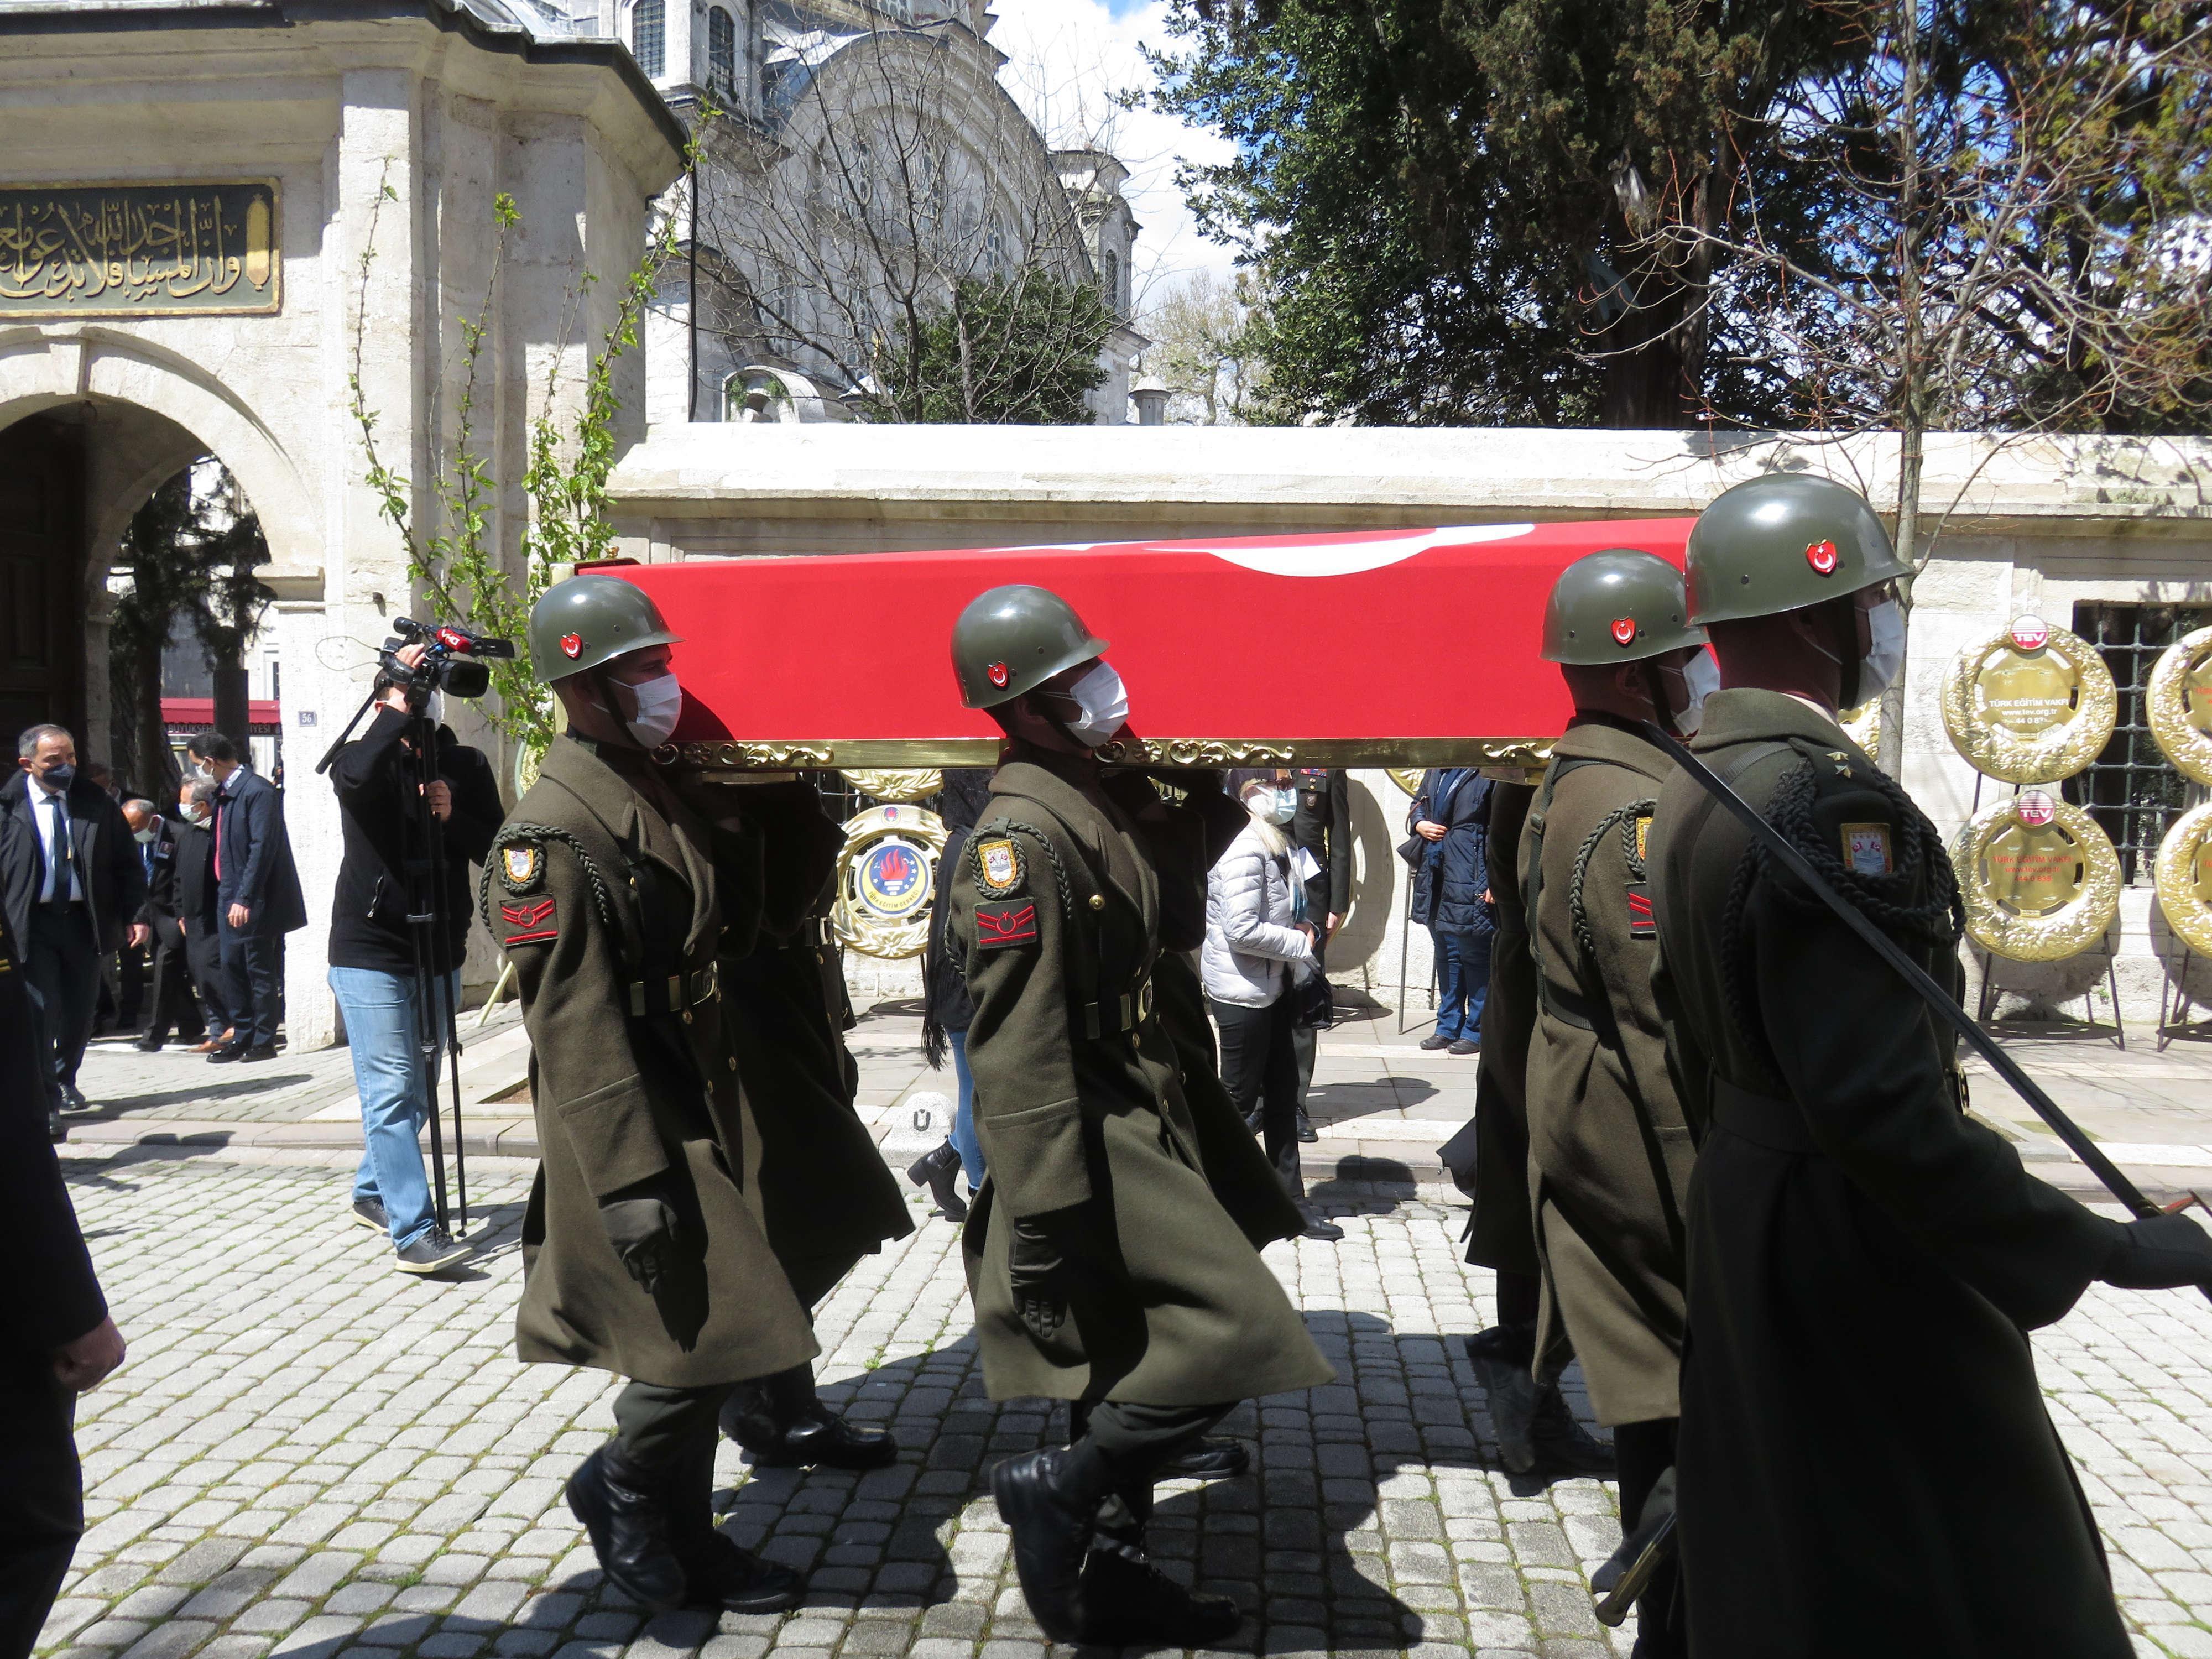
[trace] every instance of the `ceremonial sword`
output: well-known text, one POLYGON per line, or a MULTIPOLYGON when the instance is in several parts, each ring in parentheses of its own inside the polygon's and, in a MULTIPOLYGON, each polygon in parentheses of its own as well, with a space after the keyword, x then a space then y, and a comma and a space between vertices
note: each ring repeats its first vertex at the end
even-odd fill
MULTIPOLYGON (((2043 1091, 1984 1028, 1942 987, 1856 907, 1834 890, 1801 852, 1681 742, 1654 723, 1644 722, 1643 733, 1745 826, 1776 858, 1918 994, 1999 1074, 2103 1184, 2138 1219, 2165 1214, 2043 1091)), ((2193 1200, 2193 1195, 2175 1205, 2177 1211, 2193 1200)), ((2205 1295, 2212 1299, 2212 1286, 2204 1286, 2205 1295)))

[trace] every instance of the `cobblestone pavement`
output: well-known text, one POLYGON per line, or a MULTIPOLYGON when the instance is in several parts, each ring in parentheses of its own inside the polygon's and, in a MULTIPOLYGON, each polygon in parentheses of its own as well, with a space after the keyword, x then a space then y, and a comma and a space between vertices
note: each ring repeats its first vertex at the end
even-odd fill
MULTIPOLYGON (((578 1659, 1030 1659, 1045 1648, 1024 1612, 984 1476, 991 1462, 1052 1437, 1055 1419, 1035 1403, 985 1400, 967 1325, 954 1229, 923 1217, 915 1237, 863 1264, 822 1310, 824 1396, 898 1432, 899 1466, 866 1475, 749 1471, 725 1445, 717 1498, 737 1538, 811 1573, 806 1604, 787 1617, 642 1616, 604 1587, 561 1497, 562 1480, 612 1425, 604 1376, 514 1362, 510 1327, 521 1273, 514 1236, 529 1166, 511 1160, 477 1166, 482 1254, 459 1282, 424 1282, 391 1272, 386 1248, 345 1215, 343 1155, 73 1148, 65 1164, 82 1220, 132 1352, 125 1368, 81 1406, 90 1526, 41 1648, 75 1659, 474 1659, 485 1654, 578 1659)), ((1165 1489, 1153 1535, 1170 1568, 1234 1595, 1252 1613, 1238 1640, 1246 1650, 1595 1656, 1628 1650, 1593 1622, 1584 1576, 1618 1538, 1610 1486, 1583 1480, 1545 1487, 1503 1474, 1459 1339, 1490 1319, 1490 1277, 1460 1264, 1457 1206, 1410 1187, 1339 1194, 1345 1242, 1275 1246, 1267 1254, 1340 1370, 1336 1384, 1242 1408, 1229 1425, 1260 1447, 1254 1478, 1165 1489)), ((2212 1404, 2212 1311, 2198 1298, 2099 1290, 2036 1344, 2052 1409, 2097 1510, 2141 1652, 2212 1656, 2212 1443, 2197 1426, 2212 1404)))

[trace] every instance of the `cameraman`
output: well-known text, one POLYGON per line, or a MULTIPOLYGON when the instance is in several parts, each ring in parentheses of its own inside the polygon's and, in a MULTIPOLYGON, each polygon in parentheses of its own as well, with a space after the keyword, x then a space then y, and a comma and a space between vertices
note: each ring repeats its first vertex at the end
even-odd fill
POLYGON ((330 769, 341 810, 344 854, 337 881, 329 948, 329 982, 344 1015, 363 1121, 364 1152, 353 1189, 352 1212, 362 1224, 388 1231, 400 1272, 428 1275, 451 1266, 468 1253, 436 1224, 417 1137, 435 1102, 435 1065, 424 1062, 417 1031, 442 1035, 442 1007, 417 981, 415 941, 409 923, 410 871, 428 855, 418 827, 416 744, 428 737, 436 746, 435 780, 421 787, 440 829, 445 853, 444 888, 433 899, 439 921, 428 932, 444 998, 456 999, 473 908, 469 866, 483 862, 504 813, 489 762, 436 721, 435 695, 419 676, 428 648, 418 643, 386 653, 377 678, 374 718, 359 738, 342 746, 330 769))

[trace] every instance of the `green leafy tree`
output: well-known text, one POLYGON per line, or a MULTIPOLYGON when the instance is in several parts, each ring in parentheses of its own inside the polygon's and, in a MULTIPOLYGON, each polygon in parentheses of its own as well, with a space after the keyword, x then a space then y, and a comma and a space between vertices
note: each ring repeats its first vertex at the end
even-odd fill
POLYGON ((1099 354, 1117 320, 1096 283, 1064 281, 1035 267, 1024 267, 1005 276, 957 278, 942 305, 927 311, 911 337, 878 351, 862 411, 873 418, 910 422, 954 423, 1091 424, 1094 418, 1085 398, 1106 379, 1099 354))
POLYGON ((203 460, 182 470, 160 486, 132 517, 124 532, 118 572, 128 579, 111 616, 109 635, 111 714, 109 750, 117 774, 154 799, 173 799, 180 780, 161 712, 163 657, 184 629, 198 641, 217 675, 242 676, 244 654, 274 593, 254 572, 269 556, 258 520, 227 471, 203 460))
MULTIPOLYGON (((1745 354, 1727 307, 1715 304, 1715 241, 1741 210, 1742 158, 1760 143, 1778 89, 1827 67, 1848 45, 1820 5, 1640 0, 1175 0, 1168 49, 1153 54, 1158 106, 1233 140, 1233 161, 1182 170, 1182 185, 1206 232, 1241 248, 1266 280, 1265 317, 1255 343, 1283 410, 1382 422, 1678 425, 1706 417, 1762 422, 1778 407, 1776 386, 1730 369, 1745 354), (1669 226, 1699 233, 1674 240, 1652 234, 1669 226)), ((1777 230, 1817 235, 1823 185, 1815 174, 1770 180, 1769 216, 1777 230)))

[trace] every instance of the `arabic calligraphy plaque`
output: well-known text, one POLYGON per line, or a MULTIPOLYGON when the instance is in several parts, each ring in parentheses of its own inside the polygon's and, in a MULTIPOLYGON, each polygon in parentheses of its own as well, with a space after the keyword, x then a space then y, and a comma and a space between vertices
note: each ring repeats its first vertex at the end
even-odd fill
POLYGON ((0 318, 138 317, 188 314, 273 314, 281 309, 282 270, 278 190, 275 180, 101 185, 0 185, 0 318))

